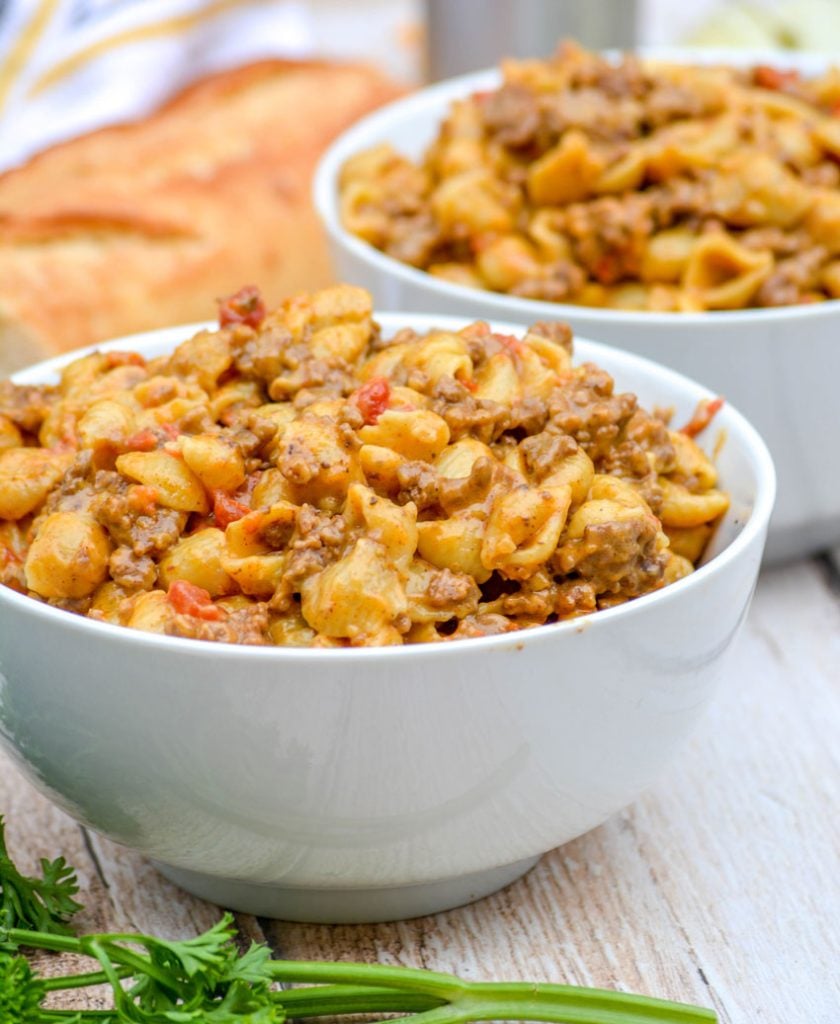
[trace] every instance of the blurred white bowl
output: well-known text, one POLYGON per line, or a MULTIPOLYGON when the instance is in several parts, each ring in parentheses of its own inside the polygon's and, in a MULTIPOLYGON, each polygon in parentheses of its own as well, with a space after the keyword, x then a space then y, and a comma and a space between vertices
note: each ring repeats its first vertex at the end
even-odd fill
MULTIPOLYGON (((650 784, 700 716, 719 680, 755 586, 774 495, 774 466, 759 435, 734 408, 726 406, 714 421, 726 437, 716 461, 732 505, 713 540, 708 562, 690 576, 653 594, 579 619, 495 637, 426 645, 341 650, 241 647, 149 634, 81 618, 0 586, 0 738, 32 781, 79 821, 157 861, 162 871, 186 889, 225 906, 263 915, 328 922, 384 920, 429 913, 476 899, 519 877, 544 852, 600 824, 650 784)), ((677 422, 687 420, 707 389, 638 357, 579 340, 576 359, 596 361, 647 406, 674 406, 677 422)), ((101 348, 131 348, 150 356, 166 353, 191 332, 183 327, 128 338, 101 348)), ((387 314, 377 317, 385 330, 463 326, 449 317, 387 314)), ((17 374, 20 383, 48 382, 77 352, 17 374)))
MULTIPOLYGON (((806 554, 840 542, 840 397, 840 300, 809 306, 691 314, 627 312, 524 299, 453 284, 391 258, 345 230, 340 221, 337 182, 342 165, 352 155, 385 141, 409 157, 418 159, 435 137, 452 100, 499 86, 500 77, 497 71, 484 71, 443 82, 398 101, 365 118, 340 136, 323 156, 314 179, 314 201, 330 240, 336 278, 370 289, 378 308, 415 310, 512 321, 522 325, 548 319, 567 321, 579 333, 661 362, 701 382, 741 410, 763 436, 773 456, 779 480, 779 494, 768 537, 766 561, 778 561, 806 554)), ((770 62, 812 74, 826 67, 825 56, 664 49, 649 54, 674 60, 747 65, 770 62)))

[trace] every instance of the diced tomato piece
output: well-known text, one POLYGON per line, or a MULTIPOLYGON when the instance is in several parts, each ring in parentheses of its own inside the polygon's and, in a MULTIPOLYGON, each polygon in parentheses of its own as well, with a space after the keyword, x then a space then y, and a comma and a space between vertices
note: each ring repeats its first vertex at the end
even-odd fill
POLYGON ((131 508, 144 515, 152 515, 157 507, 158 492, 155 487, 140 484, 129 486, 128 495, 128 502, 131 508))
POLYGON ((146 362, 143 356, 136 352, 118 351, 112 351, 105 354, 105 362, 107 367, 112 368, 127 365, 132 365, 144 367, 146 362))
POLYGON ((362 385, 351 397, 360 410, 367 424, 376 424, 380 415, 387 409, 391 398, 390 384, 386 378, 381 376, 375 376, 362 385))
POLYGON ((478 386, 477 382, 471 378, 462 378, 458 377, 457 379, 460 384, 470 392, 474 392, 477 390, 478 386))
POLYGON ((787 86, 799 80, 800 76, 796 69, 784 70, 767 65, 758 65, 753 70, 753 83, 761 88, 773 90, 782 90, 787 86))
POLYGON ((612 284, 619 280, 621 273, 618 258, 613 254, 609 253, 605 253, 596 261, 592 269, 593 276, 602 284, 612 284))
POLYGON ((482 252, 498 238, 497 234, 493 232, 480 232, 471 236, 468 243, 472 252, 477 255, 482 252))
POLYGON ((210 621, 218 621, 224 617, 224 611, 213 604, 210 594, 203 588, 184 580, 175 580, 170 585, 167 594, 167 600, 177 612, 210 621))
POLYGON ((496 341, 500 343, 505 350, 512 355, 521 355, 523 351, 523 343, 513 335, 508 335, 495 333, 491 335, 496 341))
POLYGON ((718 411, 723 407, 724 400, 721 396, 717 398, 700 402, 691 419, 679 431, 691 437, 695 437, 707 427, 718 411))
POLYGON ((217 490, 213 492, 213 512, 216 526, 223 531, 229 524, 242 518, 252 511, 248 506, 238 501, 225 492, 217 490))
POLYGON ((259 291, 255 286, 245 286, 233 295, 219 301, 219 322, 221 327, 242 324, 255 328, 261 324, 266 314, 266 308, 259 291))
POLYGON ((128 437, 124 443, 126 450, 131 451, 149 452, 158 448, 158 439, 154 432, 148 427, 128 437))

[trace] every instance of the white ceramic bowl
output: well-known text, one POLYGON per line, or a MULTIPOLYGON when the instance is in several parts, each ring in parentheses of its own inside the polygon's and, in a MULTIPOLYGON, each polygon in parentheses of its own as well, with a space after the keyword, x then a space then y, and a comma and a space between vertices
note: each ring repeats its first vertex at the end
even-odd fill
MULTIPOLYGON (((694 574, 652 595, 576 620, 495 637, 428 645, 341 650, 241 647, 149 634, 78 617, 0 587, 0 736, 31 780, 79 821, 155 860, 165 874, 190 891, 226 906, 269 916, 333 922, 394 919, 428 913, 479 898, 523 874, 542 853, 602 823, 652 782, 711 699, 753 592, 774 497, 774 466, 759 435, 733 407, 724 408, 717 421, 726 438, 716 461, 732 506, 714 537, 710 560, 694 574)), ((675 406, 677 422, 687 419, 707 389, 638 357, 580 340, 576 358, 596 361, 615 376, 620 389, 636 392, 645 405, 675 406)), ((161 355, 190 334, 178 327, 105 345, 161 355)), ((461 326, 450 318, 403 314, 378 317, 385 330, 461 326)), ((20 383, 48 381, 75 353, 17 374, 20 383)))
MULTIPOLYGON (((498 86, 500 79, 496 71, 485 71, 441 83, 392 104, 357 123, 336 140, 321 160, 314 182, 314 202, 328 234, 337 278, 361 285, 373 293, 377 308, 417 310, 512 321, 527 325, 541 319, 567 320, 581 334, 663 363, 701 382, 739 408, 762 434, 773 456, 779 479, 779 494, 768 537, 767 561, 788 559, 840 542, 840 391, 840 300, 817 305, 695 314, 626 312, 523 299, 448 283, 400 262, 348 233, 341 225, 337 197, 338 172, 348 157, 376 144, 388 141, 408 157, 419 158, 437 133, 440 122, 453 99, 498 86)), ((827 61, 813 55, 716 53, 707 51, 658 51, 656 55, 684 61, 769 62, 815 74, 827 61)))

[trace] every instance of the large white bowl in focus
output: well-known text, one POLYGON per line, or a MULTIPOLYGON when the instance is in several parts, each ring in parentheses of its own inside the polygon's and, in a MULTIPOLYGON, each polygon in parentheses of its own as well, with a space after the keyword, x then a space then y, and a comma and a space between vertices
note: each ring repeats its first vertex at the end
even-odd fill
MULTIPOLYGON (((427 645, 342 650, 240 647, 144 633, 78 617, 0 586, 0 738, 31 780, 79 821, 155 860, 165 874, 187 889, 230 908, 290 919, 337 922, 407 918, 468 902, 499 888, 527 870, 542 853, 592 828, 629 802, 653 781, 710 702, 755 586, 774 495, 773 464, 759 435, 733 407, 725 407, 703 440, 711 448, 724 437, 716 461, 732 506, 715 535, 708 559, 694 574, 651 595, 575 620, 495 637, 427 645)), ((645 359, 579 340, 576 359, 597 361, 647 406, 674 406, 676 422, 685 421, 708 390, 645 359)), ((103 345, 161 355, 191 333, 178 327, 103 345)), ((379 315, 386 334, 404 326, 449 328, 464 325, 444 316, 379 315)), ((19 383, 49 382, 74 353, 17 374, 19 383)))
MULTIPOLYGON (((382 253, 342 228, 339 212, 337 181, 342 164, 352 155, 384 141, 411 158, 419 158, 435 136, 452 100, 499 86, 497 71, 483 71, 441 83, 391 104, 357 123, 335 141, 320 162, 314 181, 314 201, 329 238, 337 278, 363 286, 373 293, 377 308, 415 310, 512 321, 522 325, 548 319, 567 321, 581 334, 655 360, 700 381, 742 411, 763 436, 773 456, 779 480, 779 493, 768 537, 766 559, 771 562, 803 555, 840 542, 840 300, 808 306, 692 314, 627 312, 529 300, 445 282, 382 253)), ((825 56, 698 51, 657 51, 655 55, 675 60, 751 64, 763 61, 815 73, 827 65, 825 56)))

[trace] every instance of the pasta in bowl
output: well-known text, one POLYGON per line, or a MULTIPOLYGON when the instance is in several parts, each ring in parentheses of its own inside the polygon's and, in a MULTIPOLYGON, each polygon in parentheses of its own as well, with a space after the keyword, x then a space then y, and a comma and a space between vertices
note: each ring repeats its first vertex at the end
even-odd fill
POLYGON ((347 158, 338 179, 343 227, 393 257, 450 282, 527 298, 600 307, 668 312, 732 309, 817 302, 840 297, 840 66, 811 77, 762 63, 746 70, 723 65, 691 65, 625 55, 616 62, 566 42, 550 60, 505 61, 500 85, 454 99, 422 161, 415 161, 385 141, 347 158))
POLYGON ((582 333, 659 361, 708 384, 747 413, 770 445, 780 477, 780 494, 768 542, 769 559, 789 558, 840 541, 840 490, 834 473, 826 474, 818 446, 802 445, 805 437, 837 438, 829 390, 836 364, 840 309, 834 279, 840 256, 840 160, 837 153, 839 73, 820 58, 680 52, 604 57, 569 46, 553 61, 524 61, 432 86, 360 122, 336 141, 320 165, 313 192, 341 276, 372 289, 378 304, 507 319, 524 324, 559 316, 582 333))
POLYGON ((773 499, 773 464, 753 428, 727 403, 714 414, 708 390, 646 361, 577 338, 571 363, 567 331, 554 325, 523 330, 415 314, 372 314, 368 295, 344 287, 293 299, 265 316, 255 293, 241 293, 223 306, 223 330, 178 328, 117 342, 24 371, 3 394, 9 452, 40 458, 38 473, 4 470, 3 566, 8 586, 0 586, 0 737, 33 781, 78 819, 152 858, 179 885, 228 906, 302 920, 379 920, 430 912, 489 893, 524 872, 541 853, 601 822, 654 779, 711 698, 753 591, 773 499), (564 427, 539 439, 545 412, 564 427), (660 518, 669 504, 684 509, 671 525, 660 518))
POLYGON ((267 314, 256 290, 244 290, 222 304, 222 328, 188 337, 169 356, 148 361, 137 351, 94 352, 68 363, 54 388, 7 384, 0 391, 0 420, 8 440, 0 456, 0 581, 44 601, 103 621, 174 635, 250 644, 349 646, 432 642, 490 635, 578 616, 655 591, 691 572, 730 501, 716 486, 718 472, 692 435, 706 428, 718 403, 708 404, 682 429, 669 429, 666 413, 645 412, 634 395, 617 391, 609 374, 590 362, 573 368, 571 331, 561 323, 538 323, 517 337, 476 322, 457 330, 403 331, 383 339, 367 292, 340 286, 290 300, 267 314))

